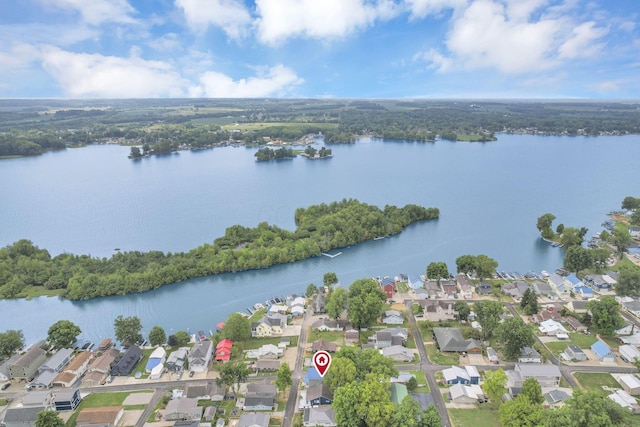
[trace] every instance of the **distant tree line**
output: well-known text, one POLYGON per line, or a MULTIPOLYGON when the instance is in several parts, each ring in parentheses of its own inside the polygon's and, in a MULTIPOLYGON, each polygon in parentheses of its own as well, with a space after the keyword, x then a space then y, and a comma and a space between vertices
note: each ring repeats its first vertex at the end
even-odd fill
POLYGON ((296 231, 292 232, 264 222, 253 228, 236 225, 227 229, 224 236, 184 253, 164 253, 160 251, 141 252, 137 251, 118 253, 109 258, 94 258, 90 256, 65 253, 52 257, 46 249, 40 249, 28 240, 21 240, 0 250, 0 298, 18 298, 24 290, 30 287, 40 287, 44 290, 62 290, 62 296, 74 300, 140 292, 192 278, 221 273, 268 267, 274 265, 302 260, 332 249, 351 245, 385 235, 397 233, 413 222, 438 218, 438 208, 425 208, 415 205, 407 205, 402 208, 387 206, 383 209, 351 199, 297 209, 295 213, 296 231))
POLYGON ((274 149, 267 147, 258 150, 255 155, 258 161, 265 161, 274 160, 289 159, 295 157, 296 155, 292 149, 284 147, 278 149, 274 149))

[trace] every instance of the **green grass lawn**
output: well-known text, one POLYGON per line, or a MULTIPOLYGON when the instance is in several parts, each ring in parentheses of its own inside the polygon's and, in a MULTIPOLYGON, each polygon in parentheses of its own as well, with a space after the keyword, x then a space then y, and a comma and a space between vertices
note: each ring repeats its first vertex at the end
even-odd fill
POLYGON ((145 372, 145 368, 151 354, 155 349, 143 349, 143 357, 136 367, 132 372, 130 376, 134 377, 137 371, 142 373, 141 378, 148 378, 150 374, 145 372))
MULTIPOLYGON (((82 409, 109 406, 118 406, 122 405, 127 396, 131 394, 145 392, 145 393, 154 392, 151 390, 141 390, 133 392, 128 391, 122 392, 108 392, 92 393, 84 398, 74 413, 65 424, 65 427, 74 427, 76 424, 77 415, 82 409)), ((145 405, 133 405, 132 406, 128 406, 124 409, 144 409, 145 405)))
POLYGON ((321 339, 328 342, 334 342, 340 345, 344 345, 344 332, 340 331, 328 331, 324 332, 320 331, 311 331, 308 338, 308 342, 314 342, 321 339))
POLYGON ((618 382, 608 373, 593 373, 577 372, 575 377, 583 388, 587 390, 593 391, 599 395, 604 397, 612 393, 611 392, 603 389, 602 386, 607 386, 615 388, 621 388, 618 382))
POLYGON ((620 344, 614 337, 602 336, 601 334, 600 339, 603 341, 613 350, 617 350, 620 344))
MULTIPOLYGON (((262 337, 260 338, 251 338, 247 340, 239 341, 237 342, 238 346, 244 350, 248 350, 257 349, 267 344, 278 345, 281 341, 281 337, 262 337)), ((298 338, 297 336, 290 337, 291 341, 290 347, 297 347, 298 338)))
POLYGON ((555 355, 564 351, 570 343, 571 342, 563 341, 555 341, 553 342, 548 342, 544 343, 549 350, 555 355))
POLYGON ((410 371, 411 373, 415 375, 418 385, 419 385, 415 392, 420 393, 429 393, 430 391, 426 378, 426 377, 423 371, 410 371))
POLYGON ((427 355, 430 360, 436 364, 441 365, 459 365, 459 355, 456 353, 443 353, 436 349, 435 344, 425 344, 427 355))
POLYGON ((485 407, 479 407, 476 409, 456 409, 454 408, 448 409, 454 427, 494 427, 500 425, 498 410, 494 409, 490 409, 485 407))
POLYGON ((597 341, 597 340, 593 334, 587 335, 583 333, 574 332, 569 334, 571 343, 575 344, 582 349, 590 349, 591 345, 597 341))

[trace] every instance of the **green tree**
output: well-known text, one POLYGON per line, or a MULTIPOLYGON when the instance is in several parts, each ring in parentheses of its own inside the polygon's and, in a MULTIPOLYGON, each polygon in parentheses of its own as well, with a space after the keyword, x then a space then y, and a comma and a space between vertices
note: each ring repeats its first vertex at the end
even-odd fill
POLYGON ((326 307, 327 314, 330 318, 334 319, 338 319, 347 307, 348 303, 348 296, 347 291, 343 288, 339 287, 331 291, 325 307, 326 307))
POLYGON ((627 252, 629 247, 632 242, 631 236, 628 231, 619 227, 615 227, 611 234, 611 242, 616 248, 618 254, 621 260, 625 252, 627 252))
POLYGON ((178 331, 174 334, 169 336, 167 344, 172 347, 184 347, 190 342, 190 338, 189 334, 185 331, 178 331))
POLYGON ((474 310, 478 322, 482 328, 482 334, 484 339, 486 339, 492 335, 500 321, 500 316, 503 312, 503 305, 499 301, 485 300, 474 302, 474 310))
POLYGON ((251 324, 250 320, 239 313, 231 313, 228 317, 222 330, 223 337, 234 341, 242 341, 251 338, 251 324))
POLYGON ((132 146, 130 150, 130 154, 129 157, 132 158, 138 158, 142 157, 142 154, 140 148, 136 146, 132 146))
POLYGON ((532 346, 535 342, 535 336, 529 326, 528 326, 520 317, 506 318, 503 323, 496 328, 496 333, 503 345, 503 351, 506 358, 512 360, 517 359, 522 348, 528 346, 532 346))
POLYGON ((541 232, 541 236, 546 239, 553 239, 554 235, 552 228, 552 222, 556 219, 555 215, 550 213, 546 213, 538 218, 536 226, 539 231, 541 232))
POLYGON ((287 361, 281 364, 279 369, 277 373, 276 386, 280 391, 284 391, 288 387, 292 385, 292 372, 287 361))
POLYGON ((159 326, 154 326, 150 331, 148 336, 150 345, 153 346, 160 346, 164 344, 167 340, 166 334, 163 328, 159 326))
POLYGON ((530 315, 535 314, 539 312, 538 296, 536 292, 529 288, 527 288, 524 293, 520 303, 521 309, 522 307, 526 315, 530 315))
POLYGON ((61 320, 51 325, 48 331, 48 335, 47 340, 53 347, 58 349, 63 348, 70 348, 76 341, 82 330, 76 325, 70 321, 66 320, 61 320))
POLYGON ((591 254, 593 261, 593 265, 595 269, 601 270, 607 267, 607 264, 610 252, 607 248, 596 248, 591 250, 591 254))
POLYGON ((603 398, 594 392, 585 392, 579 389, 574 389, 573 397, 567 399, 562 407, 556 410, 548 412, 544 425, 547 427, 590 427, 594 426, 603 427, 611 427, 624 425, 625 415, 625 410, 620 406, 609 399, 603 398))
POLYGON ((308 297, 310 297, 318 293, 318 289, 315 284, 311 283, 307 286, 305 295, 308 297))
POLYGON ((142 324, 140 320, 137 316, 124 317, 120 315, 116 317, 114 324, 114 329, 116 340, 122 343, 134 344, 142 340, 141 329, 142 331, 142 324))
POLYGON ((594 300, 586 302, 586 308, 591 313, 592 319, 592 324, 600 334, 608 336, 613 336, 615 330, 620 328, 625 324, 619 313, 620 306, 613 296, 604 296, 599 300, 594 300))
POLYGON ((417 380, 415 376, 412 376, 405 384, 406 387, 409 392, 413 392, 417 389, 418 385, 418 384, 417 380))
POLYGON ((579 274, 581 270, 592 268, 594 263, 593 254, 592 250, 583 247, 578 245, 574 245, 569 247, 566 251, 564 262, 564 268, 569 271, 573 271, 579 274))
POLYGON ((359 382, 352 382, 340 387, 335 391, 332 406, 336 414, 336 418, 335 418, 337 425, 344 427, 362 427, 363 423, 358 412, 358 408, 362 400, 361 395, 361 388, 359 382))
POLYGON ((631 225, 638 226, 640 225, 640 209, 637 209, 629 215, 629 221, 631 225))
POLYGON ((381 314, 386 302, 386 295, 381 289, 378 283, 372 279, 358 279, 352 283, 349 289, 348 306, 348 317, 352 324, 358 328, 365 328, 373 325, 381 314))
POLYGON ((234 393, 237 397, 236 391, 238 390, 239 384, 246 381, 250 372, 247 366, 241 361, 228 363, 222 365, 219 375, 215 382, 220 386, 223 385, 231 386, 234 393))
POLYGON ((526 379, 523 383, 521 391, 521 395, 526 396, 531 403, 541 405, 544 401, 544 397, 542 394, 541 387, 538 381, 535 378, 531 377, 526 379))
POLYGON ((560 237, 560 242, 566 250, 574 246, 579 246, 583 243, 584 239, 587 229, 583 228, 579 229, 574 227, 566 227, 560 237))
POLYGON ((339 388, 356 380, 357 372, 355 363, 350 359, 346 357, 333 357, 330 368, 325 374, 323 383, 334 393, 339 388))
POLYGON ((325 287, 330 287, 338 283, 338 278, 335 272, 328 272, 324 274, 323 279, 323 283, 325 287))
POLYGON ((454 303, 454 309, 458 314, 459 321, 460 320, 467 320, 469 315, 471 311, 471 309, 468 303, 464 301, 460 300, 459 300, 454 303))
POLYGON ((391 426, 396 427, 418 427, 418 418, 420 414, 420 405, 412 396, 408 395, 403 398, 403 399, 394 412, 392 418, 391 426))
POLYGON ((484 254, 481 254, 475 257, 475 271, 476 275, 481 282, 486 278, 490 278, 495 272, 498 266, 498 262, 484 254))
POLYGON ((461 274, 468 274, 474 272, 476 268, 476 261, 475 256, 471 255, 463 255, 456 258, 456 264, 457 272, 461 274))
POLYGON ((622 296, 640 297, 640 268, 636 266, 626 266, 621 268, 617 283, 615 287, 616 294, 622 296))
POLYGON ((427 278, 432 280, 436 280, 439 286, 442 278, 449 278, 450 275, 447 266, 445 262, 432 262, 427 266, 426 273, 427 278))
POLYGON ((628 196, 623 199, 621 207, 624 210, 634 210, 639 208, 640 206, 640 198, 636 198, 631 196, 628 196))
POLYGON ((494 406, 498 406, 500 404, 502 396, 506 391, 507 376, 505 372, 500 367, 498 370, 492 371, 487 371, 485 374, 485 379, 483 388, 489 398, 494 406))
POLYGON ((500 406, 499 411, 501 426, 506 427, 536 427, 541 426, 544 418, 544 411, 541 405, 536 403, 532 403, 526 395, 522 394, 513 400, 506 402, 500 406))
POLYGON ((368 427, 388 427, 391 423, 392 418, 395 412, 395 406, 390 400, 390 393, 388 389, 388 383, 380 381, 376 375, 369 375, 365 380, 358 383, 361 387, 361 401, 357 407, 357 411, 360 419, 364 421, 368 427))
POLYGON ((556 228, 556 232, 558 235, 562 234, 565 228, 564 224, 560 223, 562 224, 558 224, 558 226, 556 228))
POLYGON ((63 427, 66 423, 58 415, 57 411, 53 410, 43 410, 38 413, 37 418, 35 422, 35 427, 63 427))
POLYGON ((8 330, 5 332, 0 334, 0 356, 9 358, 13 353, 23 349, 25 344, 23 334, 21 330, 8 330))
POLYGON ((438 412, 436 407, 431 403, 426 410, 422 412, 420 419, 419 427, 441 427, 441 418, 438 412))

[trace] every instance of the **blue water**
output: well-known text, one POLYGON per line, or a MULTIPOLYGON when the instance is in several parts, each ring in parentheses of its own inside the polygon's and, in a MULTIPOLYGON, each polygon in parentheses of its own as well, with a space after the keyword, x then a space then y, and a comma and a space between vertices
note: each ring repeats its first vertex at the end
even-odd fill
POLYGON ((210 329, 229 314, 268 298, 303 291, 309 283, 321 284, 324 272, 335 271, 342 283, 348 284, 357 278, 405 273, 416 278, 431 261, 445 261, 453 272, 457 255, 483 253, 495 258, 505 271, 553 270, 562 264, 562 251, 540 241, 535 225, 538 216, 551 211, 566 226, 589 227, 589 235, 599 231, 608 211, 618 208, 625 195, 638 195, 640 137, 558 137, 500 135, 497 143, 422 143, 365 139, 353 145, 331 146, 334 158, 313 162, 301 158, 271 163, 254 162, 254 149, 229 147, 132 160, 127 159, 129 147, 95 146, 49 153, 39 157, 0 161, 0 246, 25 237, 54 254, 65 252, 82 253, 100 257, 112 255, 114 249, 184 251, 215 239, 234 223, 252 227, 263 220, 293 230, 295 208, 352 197, 376 206, 414 204, 439 207, 442 216, 436 221, 414 224, 399 235, 341 250, 343 254, 333 259, 322 257, 262 270, 195 279, 142 294, 78 302, 63 301, 57 298, 0 301, 0 330, 22 329, 29 343, 45 336, 49 325, 60 319, 69 319, 81 326, 84 338, 95 340, 113 335, 113 320, 118 314, 140 316, 146 333, 156 324, 168 331, 210 329))

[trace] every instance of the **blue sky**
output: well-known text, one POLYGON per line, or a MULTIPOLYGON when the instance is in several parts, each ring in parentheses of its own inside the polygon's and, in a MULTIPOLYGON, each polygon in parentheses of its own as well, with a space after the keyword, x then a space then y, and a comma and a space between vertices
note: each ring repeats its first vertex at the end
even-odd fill
POLYGON ((640 99, 640 2, 636 0, 175 0, 22 0, 0 2, 0 98, 17 98, 268 97, 404 98, 577 98, 640 99))

